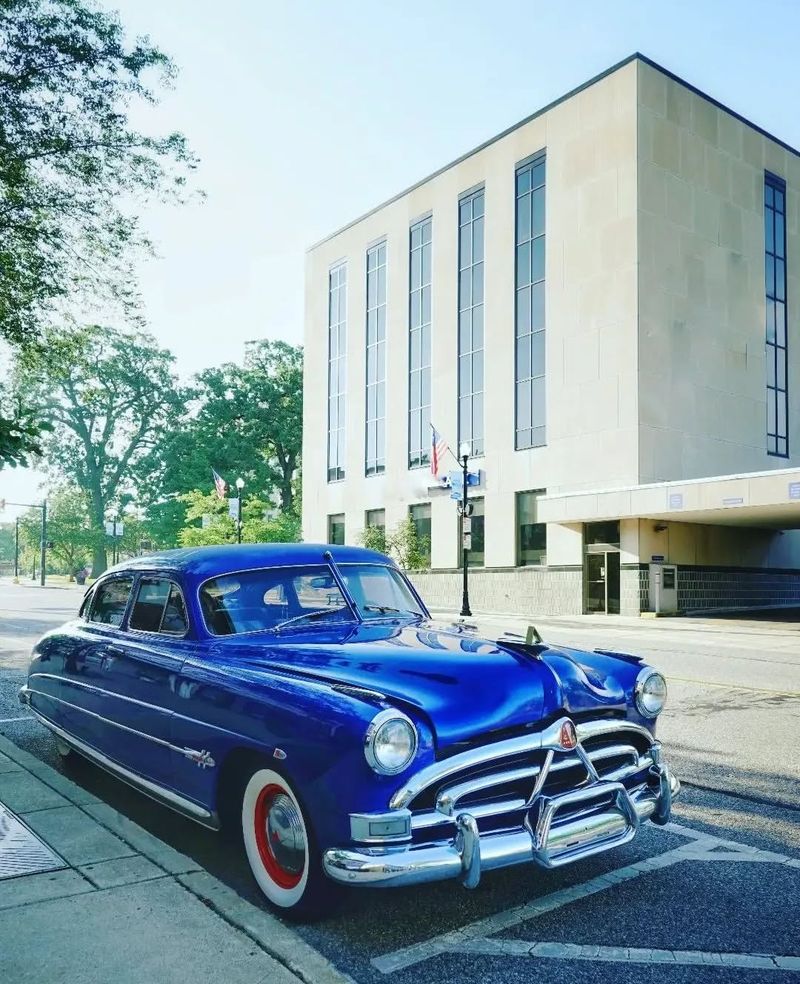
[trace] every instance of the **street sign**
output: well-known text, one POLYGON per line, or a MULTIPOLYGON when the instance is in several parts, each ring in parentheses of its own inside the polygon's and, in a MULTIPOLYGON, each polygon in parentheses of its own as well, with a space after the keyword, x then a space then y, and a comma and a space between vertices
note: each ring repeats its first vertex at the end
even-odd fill
POLYGON ((471 533, 471 517, 467 515, 462 517, 462 533, 471 533))
POLYGON ((229 516, 234 520, 238 519, 239 498, 229 498, 228 500, 229 516))
POLYGON ((464 532, 462 535, 462 543, 463 549, 467 550, 471 550, 472 546, 472 536, 471 532, 464 532))
POLYGON ((112 536, 122 537, 124 533, 124 525, 122 522, 106 521, 105 524, 105 532, 107 536, 112 536))

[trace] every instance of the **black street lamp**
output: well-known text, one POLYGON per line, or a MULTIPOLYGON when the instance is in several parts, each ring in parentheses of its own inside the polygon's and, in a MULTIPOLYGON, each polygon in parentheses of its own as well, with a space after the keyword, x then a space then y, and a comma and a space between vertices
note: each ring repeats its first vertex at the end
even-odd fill
POLYGON ((468 557, 469 549, 466 545, 471 534, 466 531, 469 518, 468 493, 468 461, 471 448, 469 442, 463 442, 460 446, 459 451, 462 467, 462 566, 463 582, 462 603, 460 616, 471 616, 472 614, 469 603, 468 584, 468 557))
POLYGON ((241 545, 242 539, 242 493, 245 483, 243 479, 240 477, 236 479, 237 495, 237 543, 241 545))

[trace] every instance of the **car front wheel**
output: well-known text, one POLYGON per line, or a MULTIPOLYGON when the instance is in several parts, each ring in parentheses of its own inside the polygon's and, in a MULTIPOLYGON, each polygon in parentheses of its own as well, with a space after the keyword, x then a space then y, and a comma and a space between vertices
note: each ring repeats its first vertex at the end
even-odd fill
POLYGON ((322 872, 320 855, 315 842, 313 831, 289 782, 284 776, 269 768, 259 768, 250 777, 244 789, 241 818, 243 839, 248 860, 255 879, 268 901, 292 918, 307 919, 320 915, 329 905, 333 887, 322 872))

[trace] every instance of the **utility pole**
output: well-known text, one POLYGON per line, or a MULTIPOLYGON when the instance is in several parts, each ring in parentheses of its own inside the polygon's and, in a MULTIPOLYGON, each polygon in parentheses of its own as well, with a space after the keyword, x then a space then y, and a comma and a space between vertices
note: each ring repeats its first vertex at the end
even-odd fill
POLYGON ((15 520, 15 547, 14 570, 14 575, 15 581, 18 580, 19 572, 19 517, 17 516, 15 520))
POLYGON ((40 582, 41 586, 45 586, 46 570, 47 528, 47 504, 45 499, 42 503, 41 542, 40 547, 40 582))
POLYGON ((244 480, 240 477, 236 479, 237 495, 237 543, 241 545, 242 539, 242 494, 244 486, 244 480))
POLYGON ((471 541, 471 532, 466 531, 469 521, 468 490, 468 461, 471 448, 468 442, 463 442, 459 448, 462 467, 462 568, 463 582, 462 603, 460 616, 472 616, 469 602, 468 583, 468 561, 469 549, 466 544, 471 541))

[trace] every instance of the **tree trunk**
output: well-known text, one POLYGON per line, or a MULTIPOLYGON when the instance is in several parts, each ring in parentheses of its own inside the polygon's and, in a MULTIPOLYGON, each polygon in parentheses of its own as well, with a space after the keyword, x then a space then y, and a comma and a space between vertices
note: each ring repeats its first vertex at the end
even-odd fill
POLYGON ((97 542, 93 548, 92 575, 95 579, 105 572, 108 565, 105 541, 105 504, 99 490, 93 490, 91 494, 91 509, 93 524, 100 534, 97 542))
POLYGON ((281 467, 280 496, 282 510, 285 512, 293 512, 294 502, 292 483, 292 479, 296 466, 295 456, 291 455, 280 461, 281 467))

